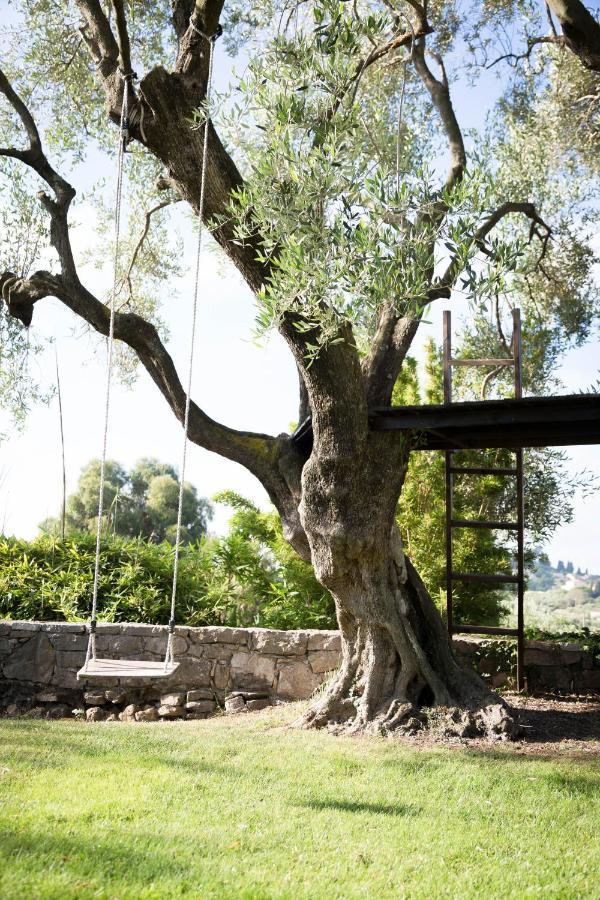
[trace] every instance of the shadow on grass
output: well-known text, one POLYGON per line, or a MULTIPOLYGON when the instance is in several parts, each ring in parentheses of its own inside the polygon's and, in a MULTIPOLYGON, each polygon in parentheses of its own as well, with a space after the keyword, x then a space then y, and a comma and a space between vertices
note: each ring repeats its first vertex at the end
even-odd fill
POLYGON ((199 772, 230 778, 236 772, 235 768, 217 763, 208 762, 201 758, 202 746, 183 747, 164 745, 162 741, 152 740, 149 732, 143 736, 140 729, 138 741, 133 734, 126 744, 121 740, 122 736, 112 735, 93 726, 72 727, 67 731, 58 731, 54 722, 51 731, 41 722, 14 723, 11 729, 2 729, 1 749, 4 757, 10 754, 18 756, 21 763, 35 766, 38 772, 44 769, 64 769, 66 765, 81 760, 83 765, 98 766, 106 763, 123 768, 132 762, 141 770, 151 770, 161 767, 172 770, 184 777, 199 772))
POLYGON ((562 772, 551 772, 544 777, 544 781, 549 785, 568 795, 573 795, 591 800, 600 800, 600 772, 597 776, 591 775, 574 774, 562 772))
POLYGON ((316 811, 332 810, 338 812, 365 813, 398 817, 408 817, 420 814, 420 807, 410 804, 391 804, 344 800, 319 800, 313 799, 297 805, 316 811))
MULTIPOLYGON (((110 837, 101 837, 97 831, 92 838, 73 836, 64 828, 41 832, 37 829, 29 829, 21 822, 17 832, 0 828, 0 854, 8 861, 12 856, 33 873, 48 870, 47 888, 52 888, 51 873, 55 872, 64 887, 64 874, 76 879, 86 878, 98 879, 104 892, 109 882, 123 879, 129 889, 140 890, 154 880, 161 879, 171 880, 180 887, 183 882, 199 874, 191 870, 190 865, 196 856, 201 864, 202 857, 211 857, 211 852, 208 846, 203 850, 195 846, 188 856, 167 845, 161 848, 160 831, 128 835, 125 825, 121 828, 112 824, 110 837)), ((74 817, 69 823, 71 829, 78 826, 74 817)), ((90 827, 86 821, 83 827, 90 827)))

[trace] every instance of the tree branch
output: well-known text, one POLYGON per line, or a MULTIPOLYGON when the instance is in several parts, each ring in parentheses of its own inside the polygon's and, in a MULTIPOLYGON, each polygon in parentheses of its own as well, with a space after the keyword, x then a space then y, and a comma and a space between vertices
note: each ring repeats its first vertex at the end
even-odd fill
POLYGON ((42 150, 40 135, 32 115, 24 102, 14 89, 4 72, 0 68, 0 91, 7 99, 17 113, 23 124, 29 140, 29 148, 25 150, 20 150, 12 148, 4 148, 0 150, 1 155, 8 156, 19 160, 31 167, 48 185, 53 191, 56 197, 56 202, 66 211, 75 194, 74 190, 53 168, 49 163, 42 150))
POLYGON ((390 304, 383 309, 369 352, 362 362, 362 369, 365 382, 369 408, 388 405, 404 359, 418 330, 422 314, 399 317, 394 306, 390 304))
MULTIPOLYGON (((180 37, 179 50, 175 67, 175 71, 191 79, 200 79, 197 86, 202 89, 206 79, 208 58, 207 49, 207 39, 217 33, 220 17, 224 4, 224 0, 197 0, 190 4, 191 10, 185 23, 186 27, 180 37), (197 32, 202 31, 206 38, 197 32)), ((181 6, 187 11, 187 4, 181 6)))
POLYGON ((447 137, 450 154, 450 167, 445 186, 450 187, 461 179, 466 165, 466 155, 462 133, 452 104, 447 76, 442 58, 437 54, 431 54, 440 67, 441 73, 441 80, 435 77, 427 64, 425 56, 425 41, 422 37, 415 40, 413 53, 414 65, 431 98, 433 104, 439 115, 447 137))
MULTIPOLYGON (((28 279, 20 279, 9 273, 0 274, 0 290, 11 314, 20 319, 19 311, 48 296, 54 296, 101 335, 109 336, 110 312, 107 306, 95 297, 80 283, 74 285, 57 276, 39 270, 28 279)), ((221 424, 210 418, 192 401, 190 415, 190 439, 196 444, 243 465, 259 478, 268 490, 275 480, 269 470, 276 460, 278 439, 264 434, 237 431, 221 424)), ((115 313, 114 336, 134 350, 179 421, 183 424, 185 411, 185 394, 171 357, 164 346, 154 325, 134 313, 115 313)))
MULTIPOLYGON (((181 39, 180 49, 174 73, 169 73, 161 66, 155 67, 141 79, 137 96, 133 97, 130 112, 130 136, 144 145, 164 166, 169 186, 197 212, 199 203, 203 150, 203 128, 193 130, 190 126, 190 120, 205 98, 208 73, 207 41, 190 26, 188 21, 188 26, 181 39)), ((213 126, 209 123, 209 137, 204 214, 205 225, 219 217, 223 222, 212 229, 213 235, 254 291, 259 290, 268 274, 268 267, 257 261, 258 240, 241 243, 236 239, 228 214, 228 203, 232 193, 242 187, 243 180, 234 162, 223 146, 213 126)), ((76 0, 87 24, 83 33, 98 70, 98 76, 106 97, 110 117, 115 122, 119 122, 123 93, 123 83, 118 71, 119 47, 98 0, 76 0)), ((198 0, 193 7, 193 20, 208 35, 215 33, 224 0, 198 0)), ((187 6, 180 2, 177 7, 178 22, 187 6)))
MULTIPOLYGON (((531 220, 530 233, 530 240, 536 235, 542 243, 540 262, 545 254, 548 242, 551 236, 551 229, 539 215, 533 203, 508 201, 499 206, 485 221, 473 235, 472 240, 485 254, 490 253, 485 246, 485 239, 497 224, 508 215, 515 213, 524 215, 531 220)), ((456 254, 451 260, 442 276, 432 286, 428 296, 428 302, 443 298, 448 299, 455 283, 462 270, 456 254)))
POLYGON ((122 73, 128 73, 132 72, 130 41, 125 14, 123 0, 111 0, 114 9, 117 29, 119 51, 122 73))
POLYGON ((529 60, 533 50, 537 46, 541 44, 554 44, 560 46, 564 46, 565 42, 563 37, 556 35, 547 35, 527 39, 527 49, 523 54, 508 53, 501 55, 485 66, 486 69, 490 69, 500 62, 506 60, 510 61, 510 65, 514 67, 521 61, 526 59, 529 60))
POLYGON ((132 298, 133 293, 131 276, 141 250, 149 232, 152 216, 161 210, 180 201, 178 198, 172 199, 171 198, 160 202, 150 209, 146 211, 144 225, 142 232, 134 249, 125 277, 128 286, 129 298, 128 303, 132 298))
MULTIPOLYGON (((51 166, 44 153, 38 130, 29 110, 0 71, 0 89, 10 101, 26 126, 31 142, 29 150, 19 151, 23 161, 41 175, 54 190, 56 201, 43 194, 38 195, 51 219, 51 234, 58 253, 62 274, 57 276, 41 269, 25 280, 10 272, 0 273, 0 293, 8 308, 9 314, 28 326, 31 322, 34 304, 44 297, 54 296, 99 333, 108 337, 110 325, 110 309, 83 286, 76 271, 70 240, 67 212, 75 191, 51 166)), ((218 423, 206 415, 195 403, 191 405, 189 438, 199 445, 243 465, 259 479, 279 507, 283 504, 293 507, 290 498, 290 490, 276 464, 285 440, 264 435, 237 431, 218 423)), ((172 360, 161 341, 155 326, 136 314, 116 312, 114 319, 114 336, 133 349, 181 423, 185 420, 185 394, 172 360)))
POLYGON ((547 0, 546 4, 560 24, 565 45, 578 57, 584 67, 593 71, 600 71, 600 23, 590 12, 581 0, 547 0))
MULTIPOLYGON (((389 304, 381 313, 376 333, 369 352, 362 365, 366 386, 369 407, 388 404, 404 359, 417 331, 422 315, 422 311, 410 316, 398 316, 393 304, 389 304)), ((445 186, 450 188, 462 178, 466 165, 466 156, 462 134, 451 100, 448 79, 442 58, 437 54, 431 54, 440 68, 441 78, 436 78, 427 64, 425 56, 425 37, 421 35, 413 41, 413 60, 416 70, 425 86, 440 117, 448 142, 450 154, 450 167, 445 186)), ((446 204, 441 201, 420 216, 420 223, 430 226, 440 224, 447 212, 446 204)), ((420 3, 409 3, 417 13, 421 28, 426 22, 426 9, 420 3)), ((431 254, 433 258, 435 238, 432 238, 431 254)))
POLYGON ((81 34, 89 49, 100 76, 105 82, 112 82, 117 74, 119 59, 119 47, 103 9, 99 0, 76 0, 79 9, 85 21, 85 25, 81 28, 81 34))
POLYGON ((343 91, 336 99, 328 115, 329 121, 335 115, 347 93, 352 90, 355 97, 361 79, 365 71, 377 62, 397 49, 407 46, 411 46, 416 37, 422 37, 433 32, 433 28, 424 20, 416 31, 412 28, 408 31, 400 33, 390 40, 373 48, 368 55, 359 61, 356 66, 353 77, 347 82, 343 91))
MULTIPOLYGON (((132 72, 130 43, 122 0, 111 0, 114 9, 117 26, 118 40, 113 33, 109 21, 98 0, 76 0, 79 9, 86 22, 80 31, 96 67, 97 74, 105 94, 109 117, 116 125, 120 122, 124 91, 124 75, 132 72)), ((144 116, 150 114, 142 98, 138 96, 130 79, 129 84, 129 105, 128 130, 130 139, 143 140, 144 116)))
MULTIPOLYGON (((417 313, 413 316, 398 316, 393 304, 389 304, 382 310, 377 329, 368 354, 363 361, 362 366, 366 386, 369 408, 388 404, 403 362, 419 326, 423 313, 417 313)), ((472 241, 485 251, 485 238, 504 217, 512 213, 525 214, 531 221, 530 240, 536 235, 542 243, 541 259, 545 252, 551 231, 531 203, 505 202, 491 214, 474 234, 472 241)), ((433 283, 423 302, 422 309, 429 303, 441 298, 449 299, 455 283, 462 271, 457 256, 454 256, 441 277, 433 283)))

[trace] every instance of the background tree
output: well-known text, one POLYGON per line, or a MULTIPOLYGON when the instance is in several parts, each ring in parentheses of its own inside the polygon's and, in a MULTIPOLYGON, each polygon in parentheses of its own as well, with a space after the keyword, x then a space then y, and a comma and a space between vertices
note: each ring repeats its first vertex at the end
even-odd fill
MULTIPOLYGON (((446 605, 445 488, 445 467, 443 455, 434 451, 411 454, 405 485, 398 506, 397 521, 408 554, 415 564, 428 590, 443 614, 446 605)), ((594 489, 594 482, 586 472, 569 472, 564 454, 556 449, 542 448, 526 451, 525 458, 527 488, 525 500, 526 540, 526 562, 530 570, 535 567, 539 544, 547 540, 558 525, 572 520, 574 495, 594 489)), ((461 519, 510 520, 514 515, 516 500, 514 479, 495 475, 474 478, 455 476, 454 501, 456 517, 461 519)), ((453 536, 453 557, 456 571, 513 574, 517 541, 508 534, 484 529, 459 529, 453 536)), ((453 589, 454 616, 457 623, 496 625, 515 612, 516 596, 505 589, 494 588, 489 585, 456 583, 453 589)), ((407 356, 391 398, 394 405, 443 403, 442 353, 431 338, 425 343, 424 378, 420 379, 416 359, 407 356)), ((456 465, 479 465, 491 468, 509 467, 515 463, 511 451, 496 448, 484 451, 461 451, 455 455, 456 465)), ((480 386, 463 377, 459 367, 454 385, 455 399, 469 399, 480 386)), ((467 330, 463 347, 453 349, 456 357, 475 355, 470 347, 471 332, 467 330)), ((495 383, 483 375, 483 380, 493 387, 495 383)))
MULTIPOLYGON (((129 127, 134 181, 139 185, 131 229, 141 235, 122 269, 114 336, 144 365, 180 421, 184 411, 184 391, 162 338, 155 285, 170 268, 145 265, 153 219, 174 200, 184 200, 198 213, 204 136, 208 128, 205 219, 218 243, 256 295, 258 329, 278 328, 293 356, 300 376, 300 421, 311 413, 314 441, 308 457, 288 437, 234 431, 191 405, 190 439, 245 466, 262 482, 281 517, 284 535, 334 597, 343 646, 342 667, 326 694, 305 714, 305 725, 350 720, 352 729, 397 727, 421 702, 460 707, 475 729, 510 732, 510 717, 481 681, 457 667, 443 624, 414 566, 404 555, 394 518, 414 442, 369 430, 369 409, 390 403, 394 386, 428 304, 466 290, 476 313, 485 309, 497 326, 486 338, 490 344, 507 337, 502 308, 527 294, 552 324, 551 339, 541 346, 541 361, 556 358, 597 313, 590 275, 594 260, 585 226, 595 213, 564 153, 556 160, 555 177, 546 187, 536 178, 538 137, 514 104, 500 105, 479 152, 468 152, 453 102, 447 64, 459 67, 466 37, 481 6, 464 9, 452 2, 340 3, 328 0, 299 4, 174 0, 172 6, 135 4, 135 38, 132 44, 122 2, 113 1, 111 17, 99 0, 24 0, 22 9, 28 28, 19 29, 0 86, 7 101, 2 128, 7 175, 23 164, 48 216, 57 269, 18 270, 8 247, 0 285, 9 315, 29 325, 36 304, 51 294, 103 336, 109 331, 108 310, 79 279, 67 222, 76 191, 62 174, 70 158, 84 156, 94 141, 106 146, 105 109, 113 122, 120 120, 124 73, 131 72, 131 53, 143 74, 133 92, 129 127), (231 52, 243 46, 250 62, 230 102, 223 98, 210 121, 205 108, 210 39, 222 19, 231 52), (137 207, 151 225, 134 227, 137 207), (47 124, 43 140, 36 119, 47 124)), ((523 4, 483 4, 488 32, 496 28, 494 8, 522 11, 523 4)), ((525 93, 520 108, 536 110, 536 100, 525 93)), ((471 104, 479 102, 475 76, 471 104)), ((167 241, 161 258, 170 263, 167 241)))
MULTIPOLYGON (((175 468, 151 458, 140 459, 129 473, 115 461, 107 461, 105 468, 104 501, 105 529, 110 533, 127 537, 155 538, 173 543, 175 539, 179 490, 178 476, 175 468)), ((100 478, 100 460, 93 460, 81 471, 76 492, 68 497, 66 509, 67 534, 95 533, 96 529, 100 478)), ((205 498, 199 498, 195 487, 186 482, 184 486, 182 517, 182 540, 186 542, 197 541, 205 532, 214 512, 211 505, 205 498)), ((60 522, 56 517, 41 522, 40 531, 54 535, 59 534, 60 522)))

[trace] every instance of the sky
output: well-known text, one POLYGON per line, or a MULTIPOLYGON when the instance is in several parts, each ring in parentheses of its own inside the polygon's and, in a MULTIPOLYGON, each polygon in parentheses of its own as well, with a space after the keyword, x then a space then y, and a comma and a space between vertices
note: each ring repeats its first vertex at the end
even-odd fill
MULTIPOLYGON (((233 427, 276 434, 287 430, 297 415, 297 378, 292 359, 281 338, 275 334, 258 346, 253 340, 254 307, 250 291, 221 254, 206 246, 201 260, 198 332, 192 397, 211 416, 233 427)), ((102 445, 105 356, 104 348, 81 331, 73 318, 56 300, 47 299, 36 306, 31 336, 52 337, 56 343, 33 362, 43 383, 55 384, 55 346, 62 387, 68 493, 74 490, 81 468, 91 459, 100 455, 102 445)), ((0 444, 0 532, 27 538, 35 536, 39 522, 59 511, 61 500, 61 453, 58 408, 56 398, 49 405, 33 408, 21 433, 15 433, 7 419, 0 416, 0 433, 10 430, 7 439, 0 444)), ((143 369, 132 389, 113 383, 107 455, 128 467, 145 455, 179 465, 182 447, 182 430, 143 369)), ((546 548, 554 565, 559 558, 596 573, 600 572, 600 492, 584 500, 577 498, 574 523, 559 528, 546 548)), ((186 476, 206 498, 223 489, 235 490, 266 507, 268 498, 259 483, 243 468, 191 444, 186 476)), ((169 349, 183 379, 188 357, 195 236, 191 224, 182 217, 185 275, 170 286, 176 289, 168 301, 169 349)), ((596 381, 600 367, 597 334, 587 346, 568 354, 561 371, 566 393, 579 391, 596 381)), ((569 450, 573 468, 600 476, 600 447, 576 447, 569 450)), ((76 213, 81 225, 76 231, 76 249, 82 251, 94 234, 94 213, 83 204, 76 213)), ((428 334, 440 342, 443 305, 432 308, 428 324, 421 327, 415 348, 418 352, 428 334)), ((109 293, 109 277, 81 266, 82 279, 100 295, 109 293)), ((211 530, 223 532, 230 512, 218 506, 211 530)), ((454 327, 466 311, 464 301, 452 299, 454 327)), ((230 61, 217 60, 217 83, 227 80, 230 61)), ((108 178, 114 174, 110 160, 101 163, 108 178)))

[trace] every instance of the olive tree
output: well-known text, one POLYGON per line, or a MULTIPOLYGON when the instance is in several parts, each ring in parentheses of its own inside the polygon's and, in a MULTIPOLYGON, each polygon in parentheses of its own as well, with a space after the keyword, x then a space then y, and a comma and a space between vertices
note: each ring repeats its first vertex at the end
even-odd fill
MULTIPOLYGON (((113 460, 106 460, 103 492, 104 528, 106 532, 123 536, 174 542, 175 538, 179 495, 178 473, 174 467, 151 458, 141 458, 129 472, 113 460)), ((95 533, 97 526, 98 500, 100 485, 100 460, 93 460, 81 470, 76 491, 67 498, 65 516, 67 533, 72 534, 95 533)), ((182 503, 182 519, 181 538, 183 542, 197 541, 205 534, 213 512, 210 502, 200 497, 192 484, 185 482, 182 503)), ((42 532, 58 535, 61 527, 60 518, 50 518, 39 524, 42 532)))
MULTIPOLYGON (((423 704, 457 708, 470 729, 510 735, 511 714, 476 675, 459 667, 440 616, 402 545, 395 515, 415 440, 370 430, 370 410, 390 404, 396 381, 428 307, 463 290, 479 311, 536 285, 558 332, 569 316, 564 291, 584 299, 593 260, 583 253, 570 269, 566 263, 581 235, 552 240, 554 223, 543 214, 531 179, 503 177, 503 148, 511 135, 496 133, 469 154, 453 100, 451 63, 458 67, 474 17, 493 33, 493 4, 474 4, 468 15, 452 2, 312 0, 308 3, 195 0, 132 4, 129 25, 122 1, 80 0, 22 0, 29 31, 0 80, 6 103, 2 124, 8 173, 25 166, 37 183, 54 253, 54 267, 17 271, 6 263, 0 282, 8 314, 28 327, 36 305, 51 295, 102 336, 109 332, 109 308, 80 277, 68 227, 76 189, 65 176, 69 159, 84 159, 87 143, 106 148, 105 118, 114 125, 121 119, 125 75, 143 66, 132 86, 128 133, 141 229, 121 267, 114 337, 145 368, 177 418, 184 422, 185 392, 164 340, 156 300, 177 264, 161 216, 171 203, 182 201, 202 217, 215 240, 256 297, 258 331, 276 329, 287 344, 299 374, 299 421, 312 417, 313 448, 306 452, 289 436, 236 431, 191 403, 189 437, 194 443, 245 466, 262 484, 279 513, 285 537, 334 598, 343 647, 341 667, 325 693, 305 713, 302 724, 390 730, 401 726, 423 704), (229 52, 244 52, 249 64, 231 94, 206 105, 211 46, 223 24, 229 52), (208 142, 204 204, 200 211, 204 137, 208 142), (553 289, 555 275, 563 277, 562 294, 553 289)), ((474 103, 483 102, 476 77, 470 85, 474 103)), ((590 311, 582 299, 577 315, 589 321, 590 311)), ((565 44, 575 44, 577 36, 565 26, 565 44)), ((168 298, 160 316, 170 317, 168 298)))

